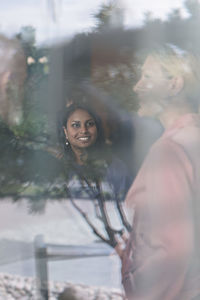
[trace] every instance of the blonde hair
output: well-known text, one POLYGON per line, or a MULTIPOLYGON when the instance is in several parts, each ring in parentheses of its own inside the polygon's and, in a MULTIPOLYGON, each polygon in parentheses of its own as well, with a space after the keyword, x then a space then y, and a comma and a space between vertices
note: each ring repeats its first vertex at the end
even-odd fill
POLYGON ((162 68, 165 73, 170 77, 182 76, 184 80, 184 86, 183 91, 184 95, 187 100, 192 102, 192 103, 196 108, 199 104, 200 92, 200 72, 199 74, 200 68, 199 57, 181 49, 174 45, 170 44, 166 44, 165 46, 154 49, 149 55, 153 57, 158 61, 162 68))

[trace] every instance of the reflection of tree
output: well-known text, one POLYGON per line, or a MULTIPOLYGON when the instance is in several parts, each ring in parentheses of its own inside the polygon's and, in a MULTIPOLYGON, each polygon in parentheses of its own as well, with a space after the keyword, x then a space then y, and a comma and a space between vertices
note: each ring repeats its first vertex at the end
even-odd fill
MULTIPOLYGON (((101 105, 107 111, 109 111, 108 118, 113 121, 112 105, 116 107, 122 107, 128 110, 137 110, 137 100, 132 91, 132 86, 137 79, 138 63, 135 53, 142 53, 141 49, 160 43, 173 43, 184 49, 198 53, 200 49, 199 29, 200 23, 200 3, 196 0, 186 0, 185 5, 189 17, 183 18, 178 10, 173 10, 165 21, 154 19, 152 15, 146 14, 143 28, 124 30, 123 25, 123 16, 114 4, 103 5, 96 14, 97 26, 89 33, 78 34, 70 41, 60 48, 53 49, 60 60, 53 59, 49 67, 49 49, 37 47, 35 43, 35 30, 31 27, 24 27, 17 36, 22 45, 26 55, 28 72, 23 108, 23 119, 20 125, 9 127, 6 123, 0 122, 1 153, 0 162, 1 173, 0 182, 2 187, 0 197, 10 196, 14 198, 27 197, 31 199, 60 198, 65 195, 64 183, 67 178, 67 174, 63 175, 60 167, 59 152, 57 148, 54 126, 57 112, 73 94, 71 90, 76 90, 82 82, 88 82, 99 90, 106 91, 113 103, 107 110, 106 101, 101 105), (113 26, 113 13, 116 19, 119 26, 113 26), (59 76, 56 72, 54 67, 58 65, 60 61, 59 76), (53 93, 47 90, 49 78, 53 93), (48 77, 50 66, 52 71, 52 78, 48 77), (48 117, 51 110, 51 118, 48 117), (58 77, 62 79, 57 81, 58 77)), ((100 101, 95 99, 95 106, 100 101)), ((117 205, 121 204, 117 201, 117 205)))
POLYGON ((21 31, 16 37, 21 43, 25 53, 27 65, 27 79, 25 85, 25 93, 23 101, 24 105, 24 109, 23 118, 21 123, 19 127, 14 128, 17 135, 23 137, 27 137, 28 136, 30 140, 34 140, 36 137, 40 139, 44 140, 47 134, 47 94, 48 66, 48 57, 49 49, 42 47, 37 47, 35 39, 35 29, 30 26, 22 27, 21 31))
POLYGON ((200 13, 200 4, 198 0, 185 0, 184 3, 185 7, 187 10, 190 16, 190 20, 192 21, 192 19, 199 19, 200 13))
POLYGON ((120 6, 117 1, 111 1, 107 4, 102 4, 100 7, 99 11, 95 14, 94 13, 94 17, 96 20, 96 28, 94 28, 98 31, 103 31, 114 28, 118 28, 123 27, 123 10, 120 6))
MULTIPOLYGON (((200 4, 198 0, 184 0, 184 6, 187 13, 187 17, 183 17, 179 9, 173 9, 168 15, 167 20, 163 21, 156 18, 156 19, 151 15, 147 13, 146 15, 144 29, 147 35, 146 36, 148 41, 152 40, 153 42, 172 43, 176 44, 184 49, 189 51, 193 51, 199 54, 199 45, 200 47, 198 30, 200 23, 200 4)), ((146 45, 143 45, 148 47, 148 42, 146 45)))
POLYGON ((106 233, 106 236, 102 233, 96 225, 92 222, 90 217, 76 202, 72 194, 71 196, 69 190, 67 190, 67 193, 71 202, 75 209, 79 212, 91 229, 95 235, 103 241, 108 244, 112 247, 115 247, 120 238, 125 238, 126 232, 131 230, 131 227, 127 220, 123 207, 123 201, 116 193, 112 193, 111 198, 114 194, 114 198, 109 199, 106 200, 105 194, 103 188, 103 175, 105 171, 105 167, 103 162, 98 162, 96 161, 92 163, 88 163, 84 168, 84 170, 76 169, 77 178, 81 184, 81 190, 86 192, 88 194, 92 204, 93 204, 95 213, 95 217, 102 223, 106 233), (118 217, 120 221, 121 227, 120 229, 115 229, 112 225, 112 221, 109 215, 109 212, 106 204, 112 200, 118 213, 118 217))
MULTIPOLYGON (((11 70, 9 79, 7 85, 0 77, 0 92, 6 91, 10 103, 17 109, 17 103, 13 93, 19 89, 18 85, 22 85, 20 77, 21 72, 24 80, 26 73, 25 90, 23 100, 21 93, 20 101, 23 107, 23 113, 17 125, 5 121, 4 119, 0 120, 0 137, 1 141, 0 154, 0 197, 10 197, 16 200, 25 197, 33 200, 32 203, 39 199, 53 198, 56 190, 56 197, 63 197, 61 190, 55 189, 57 179, 61 177, 60 172, 59 161, 47 151, 52 144, 47 131, 47 117, 46 100, 44 96, 46 93, 46 85, 48 72, 48 51, 44 48, 38 48, 35 43, 35 29, 29 26, 21 28, 21 32, 12 40, 4 39, 8 45, 20 45, 20 60, 16 54, 13 57, 7 64, 7 71, 11 70), (23 69, 24 74, 20 70, 23 69)), ((39 209, 36 204, 35 209, 39 209)))

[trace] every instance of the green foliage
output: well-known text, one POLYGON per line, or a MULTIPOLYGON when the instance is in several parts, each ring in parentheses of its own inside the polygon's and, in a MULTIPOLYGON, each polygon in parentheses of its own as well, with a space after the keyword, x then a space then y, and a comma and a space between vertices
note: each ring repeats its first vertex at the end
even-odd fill
POLYGON ((100 31, 104 31, 114 27, 121 27, 123 24, 123 12, 122 8, 118 7, 117 6, 115 2, 116 1, 111 1, 107 4, 102 4, 99 9, 99 10, 95 15, 94 13, 94 17, 96 20, 96 26, 95 30, 100 31))
POLYGON ((21 43, 24 50, 26 56, 27 66, 27 77, 25 85, 24 99, 23 103, 24 107, 23 119, 20 125, 13 128, 14 133, 19 137, 24 138, 22 137, 28 138, 34 140, 35 138, 44 140, 48 133, 47 114, 47 103, 46 101, 48 77, 49 64, 48 59, 49 53, 49 49, 45 48, 37 47, 35 43, 35 29, 30 26, 22 27, 21 32, 17 36, 21 43))
POLYGON ((49 186, 61 178, 65 181, 66 178, 62 176, 62 167, 60 161, 44 150, 37 149, 31 144, 25 143, 24 139, 17 138, 11 130, 4 125, 6 124, 2 123, 0 125, 1 146, 0 153, 0 187, 1 185, 0 193, 0 197, 10 196, 14 198, 19 198, 24 195, 24 191, 28 191, 27 197, 38 197, 50 196, 51 192, 49 186), (31 186, 36 186, 29 190, 26 188, 31 186))
MULTIPOLYGON (((63 176, 59 160, 50 154, 47 150, 48 145, 52 143, 50 139, 49 141, 46 102, 46 98, 43 96, 47 94, 48 70, 48 54, 49 50, 45 48, 40 48, 35 45, 35 29, 29 26, 21 29, 21 32, 16 36, 20 41, 26 55, 27 67, 27 78, 25 83, 25 87, 23 103, 23 119, 20 124, 9 128, 5 123, 1 122, 0 127, 1 146, 0 153, 0 184, 1 188, 0 197, 10 196, 14 199, 25 197, 33 199, 38 199, 50 197, 56 193, 48 185, 52 187, 54 182, 63 176)), ((12 97, 14 97, 15 89, 13 85, 8 87, 12 97)), ((59 197, 60 193, 59 191, 56 196, 59 197)))
POLYGON ((188 13, 192 19, 194 19, 199 18, 200 14, 200 4, 198 0, 186 0, 184 3, 184 5, 188 13))
MULTIPOLYGON (((77 89, 81 82, 89 81, 108 94, 116 105, 124 108, 128 111, 138 109, 137 99, 132 90, 133 85, 137 80, 138 61, 135 54, 140 53, 142 49, 160 43, 173 43, 189 51, 200 53, 200 38, 199 34, 200 20, 200 4, 198 0, 186 0, 184 4, 188 14, 187 18, 182 17, 179 10, 172 10, 165 21, 153 17, 149 12, 144 15, 144 27, 130 30, 123 29, 123 11, 120 15, 113 1, 106 5, 102 5, 95 15, 97 26, 88 34, 77 34, 65 47, 66 53, 64 54, 67 58, 64 62, 64 82, 67 88, 77 89), (113 15, 117 18, 121 27, 113 30, 113 15)), ((1 197, 9 195, 15 198, 24 196, 36 199, 49 197, 61 198, 65 193, 64 183, 68 176, 69 167, 64 175, 60 161, 49 153, 47 149, 55 144, 55 137, 51 135, 48 113, 49 100, 48 95, 49 69, 49 49, 38 47, 35 42, 35 28, 26 25, 17 36, 21 43, 26 56, 27 66, 27 77, 25 86, 23 119, 20 125, 9 128, 2 122, 0 122, 0 136, 1 140, 0 159, 0 171, 1 197)), ((94 170, 99 170, 94 166, 90 167, 84 171, 88 178, 92 180, 97 175, 94 170)), ((15 86, 7 86, 14 98, 17 92, 15 86)))

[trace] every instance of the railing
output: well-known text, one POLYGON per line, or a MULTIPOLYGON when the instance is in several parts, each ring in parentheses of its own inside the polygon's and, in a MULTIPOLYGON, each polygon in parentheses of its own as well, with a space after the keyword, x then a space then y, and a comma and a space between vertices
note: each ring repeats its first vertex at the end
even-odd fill
POLYGON ((35 250, 36 275, 37 287, 37 300, 49 300, 48 281, 48 260, 60 260, 91 257, 108 256, 112 253, 113 249, 109 247, 105 247, 105 249, 101 249, 97 246, 71 246, 51 244, 45 243, 43 235, 37 235, 34 242, 35 250))

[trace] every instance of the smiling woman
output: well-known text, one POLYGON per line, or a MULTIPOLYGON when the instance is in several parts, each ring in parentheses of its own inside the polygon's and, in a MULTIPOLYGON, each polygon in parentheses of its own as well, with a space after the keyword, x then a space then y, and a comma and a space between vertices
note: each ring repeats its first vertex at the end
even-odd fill
POLYGON ((65 152, 66 153, 70 154, 71 158, 79 165, 84 165, 87 161, 91 154, 89 154, 96 150, 100 151, 104 143, 104 137, 100 119, 91 109, 86 106, 80 105, 76 105, 72 104, 71 106, 66 109, 63 113, 62 123, 62 127, 64 135, 63 137, 64 139, 63 141, 65 152))
POLYGON ((83 163, 81 159, 83 151, 87 148, 91 146, 96 142, 97 136, 97 129, 95 119, 89 113, 89 112, 83 109, 76 109, 69 117, 69 118, 66 124, 63 128, 66 138, 71 146, 72 149, 75 155, 76 159, 79 164, 83 163))
POLYGON ((125 166, 118 158, 111 154, 109 147, 105 142, 104 133, 100 117, 86 105, 77 103, 78 104, 72 104, 62 111, 61 123, 59 127, 60 141, 64 149, 62 160, 63 158, 64 173, 67 172, 68 179, 67 190, 70 198, 77 198, 79 196, 84 194, 88 198, 95 198, 98 193, 97 189, 97 185, 106 186, 106 193, 109 199, 114 199, 123 200, 130 185, 132 179, 125 166), (90 190, 88 193, 88 184, 92 186, 92 196, 90 190))

